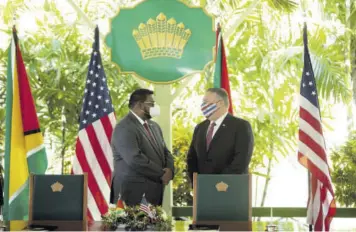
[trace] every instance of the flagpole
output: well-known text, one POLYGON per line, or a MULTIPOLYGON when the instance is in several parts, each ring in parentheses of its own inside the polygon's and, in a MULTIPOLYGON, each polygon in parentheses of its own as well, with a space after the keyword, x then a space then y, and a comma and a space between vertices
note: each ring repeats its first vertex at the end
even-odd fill
MULTIPOLYGON (((0 211, 1 219, 0 221, 4 222, 4 208, 6 203, 5 200, 6 200, 4 195, 5 189, 5 178, 6 174, 5 169, 5 151, 4 154, 3 158, 4 162, 4 166, 1 165, 1 173, 3 180, 3 184, 2 189, 3 193, 3 203, 4 204, 0 205, 0 211)), ((13 32, 14 29, 16 25, 16 15, 14 11, 12 19, 13 21, 13 23, 12 32, 13 32)), ((11 44, 9 50, 11 51, 11 44)), ((12 33, 10 34, 13 36, 12 33)), ((9 176, 9 173, 8 174, 9 176)))
MULTIPOLYGON (((311 199, 312 194, 311 179, 311 174, 309 170, 307 168, 308 178, 307 182, 308 184, 308 204, 306 210, 307 210, 307 214, 306 216, 308 219, 308 211, 309 203, 311 199)), ((304 28, 303 29, 303 37, 305 33, 308 33, 305 31, 307 26, 306 21, 306 20, 305 1, 302 2, 302 4, 304 21, 303 26, 304 28)), ((309 224, 309 231, 312 232, 313 230, 313 224, 309 224)), ((308 45, 306 44, 304 44, 304 47, 308 45)), ((305 40, 304 43, 306 42, 305 40)))
MULTIPOLYGON (((10 173, 9 168, 10 164, 9 163, 9 153, 7 156, 6 151, 9 145, 11 148, 11 145, 7 144, 6 139, 8 135, 8 130, 9 130, 7 122, 8 118, 10 118, 12 113, 8 114, 8 108, 6 107, 6 112, 5 131, 5 142, 4 161, 3 172, 4 176, 3 183, 3 203, 0 207, 1 214, 2 218, 1 222, 8 221, 9 213, 9 186, 10 188, 9 179, 10 173)), ((12 62, 11 61, 12 57, 10 57, 14 54, 11 54, 12 48, 13 33, 16 25, 16 8, 13 13, 12 21, 13 25, 11 31, 11 40, 8 52, 8 58, 7 71, 8 73, 10 68, 11 69, 12 62)), ((12 87, 13 84, 9 82, 9 78, 6 85, 7 86, 6 97, 6 106, 9 104, 8 103, 8 99, 10 99, 8 96, 8 87, 12 87)), ((9 75, 9 73, 6 74, 9 75)), ((8 75, 7 78, 9 77, 8 75)))
MULTIPOLYGON (((308 212, 309 202, 311 199, 312 194, 311 193, 312 189, 311 187, 311 183, 310 178, 311 180, 311 175, 309 170, 307 170, 308 176, 307 174, 308 181, 307 179, 308 187, 308 204, 306 209, 307 211, 306 218, 308 218, 308 212)), ((304 20, 303 27, 305 27, 306 27, 306 20, 307 15, 306 10, 306 1, 304 0, 302 0, 301 5, 303 18, 304 20)), ((313 224, 309 224, 309 231, 312 232, 313 230, 313 224)), ((305 32, 304 33, 304 28, 303 29, 303 37, 305 32)), ((308 46, 304 44, 304 48, 306 46, 308 46)))
MULTIPOLYGON (((309 171, 307 171, 308 173, 308 198, 310 202, 311 190, 311 183, 310 178, 311 180, 311 175, 309 171)), ((309 231, 312 232, 313 230, 313 224, 309 224, 309 231)), ((307 212, 308 210, 308 205, 307 207, 307 212)), ((309 205, 309 202, 308 203, 309 205)))
MULTIPOLYGON (((308 174, 308 198, 310 202, 312 194, 311 178, 311 174, 309 170, 307 170, 308 174)), ((309 231, 312 232, 313 230, 313 224, 309 224, 309 231)), ((305 19, 304 26, 305 27, 307 27, 306 22, 306 21, 305 19)), ((304 15, 306 18, 306 12, 304 8, 304 15)), ((308 210, 308 205, 307 207, 307 212, 308 210)), ((308 45, 303 45, 306 46, 308 45)), ((305 33, 307 33, 306 31, 305 33)), ((309 205, 309 202, 308 203, 309 205)), ((308 215, 307 216, 308 218, 308 215)))

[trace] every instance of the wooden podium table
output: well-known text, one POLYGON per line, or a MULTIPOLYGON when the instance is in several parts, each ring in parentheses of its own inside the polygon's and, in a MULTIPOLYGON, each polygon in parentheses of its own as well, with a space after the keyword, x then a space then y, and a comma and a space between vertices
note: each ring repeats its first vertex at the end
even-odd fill
MULTIPOLYGON (((42 223, 37 221, 36 225, 54 225, 59 227, 54 231, 104 231, 106 230, 101 221, 88 222, 86 228, 83 228, 83 226, 82 222, 72 221, 47 221, 42 223)), ((25 230, 28 224, 28 221, 11 221, 9 222, 5 223, 4 221, 3 226, 5 226, 5 231, 18 231, 25 230)))

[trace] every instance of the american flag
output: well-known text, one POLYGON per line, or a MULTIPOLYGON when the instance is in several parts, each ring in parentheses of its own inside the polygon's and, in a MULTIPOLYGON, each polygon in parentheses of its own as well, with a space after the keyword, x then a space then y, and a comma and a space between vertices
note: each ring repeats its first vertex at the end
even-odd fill
POLYGON ((153 219, 154 217, 154 215, 150 208, 149 204, 145 197, 145 195, 143 195, 140 205, 140 210, 141 210, 146 213, 149 217, 153 219))
POLYGON ((110 94, 108 89, 106 76, 102 65, 101 56, 99 50, 99 30, 97 26, 95 29, 95 39, 87 76, 85 87, 82 110, 80 116, 80 122, 79 133, 76 142, 76 154, 73 159, 72 168, 72 173, 77 174, 88 173, 88 218, 92 220, 100 220, 102 215, 107 213, 109 204, 111 182, 113 167, 113 156, 110 143, 113 129, 116 123, 116 121, 110 94))
POLYGON ((300 110, 299 133, 298 158, 299 162, 305 167, 307 168, 310 173, 311 178, 310 182, 311 186, 309 196, 307 214, 307 223, 314 226, 314 231, 329 231, 330 225, 332 218, 336 212, 336 207, 334 199, 334 195, 326 153, 326 148, 322 130, 322 126, 316 84, 308 48, 307 31, 306 23, 304 27, 303 37, 304 41, 304 66, 300 90, 300 110))

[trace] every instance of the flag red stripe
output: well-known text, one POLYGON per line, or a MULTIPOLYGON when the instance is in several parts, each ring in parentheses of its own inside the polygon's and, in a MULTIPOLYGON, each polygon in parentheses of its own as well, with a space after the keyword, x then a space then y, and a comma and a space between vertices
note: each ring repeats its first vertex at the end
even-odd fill
MULTIPOLYGON (((335 200, 333 199, 330 203, 328 210, 328 213, 324 212, 324 214, 326 214, 324 221, 325 225, 324 226, 325 231, 329 231, 330 227, 331 220, 334 215, 335 215, 336 211, 336 209, 335 200)), ((321 196, 322 202, 328 201, 327 200, 327 193, 328 191, 327 186, 323 185, 323 187, 321 189, 321 196)))
POLYGON ((229 107, 229 113, 232 114, 233 114, 233 110, 232 103, 230 87, 228 73, 227 62, 225 52, 224 43, 222 37, 221 38, 221 60, 222 58, 221 65, 222 65, 221 72, 221 88, 225 89, 227 91, 230 104, 229 107))
POLYGON ((118 209, 119 208, 124 209, 125 207, 123 201, 120 199, 119 199, 116 205, 118 209))
POLYGON ((77 139, 76 148, 76 153, 78 161, 82 168, 83 172, 87 172, 88 176, 88 183, 89 189, 91 192, 95 200, 101 214, 105 214, 108 210, 108 206, 102 194, 90 167, 85 156, 85 153, 79 138, 77 139))
POLYGON ((327 213, 325 212, 323 212, 323 203, 325 202, 326 198, 326 192, 327 190, 324 184, 323 187, 320 188, 320 208, 317 220, 316 221, 314 230, 317 231, 322 231, 324 229, 325 231, 325 227, 323 215, 327 213))
POLYGON ((314 176, 320 181, 327 186, 327 187, 332 194, 333 196, 333 190, 330 182, 328 176, 327 176, 308 159, 305 155, 300 152, 298 152, 298 159, 300 163, 310 171, 313 176, 314 176))
POLYGON ((23 128, 24 132, 40 129, 35 106, 28 78, 23 60, 20 49, 18 44, 16 42, 16 51, 17 67, 19 87, 20 104, 22 120, 23 128))
POLYGON ((149 212, 150 211, 148 207, 146 206, 140 206, 140 209, 146 212, 149 212))
POLYGON ((89 222, 93 222, 94 221, 90 211, 91 210, 87 209, 87 217, 89 222))
POLYGON ((325 225, 326 231, 329 231, 330 229, 330 225, 333 217, 336 213, 336 207, 335 200, 333 199, 330 205, 327 216, 325 220, 325 225))
POLYGON ((221 60, 220 65, 221 63, 220 83, 220 87, 226 90, 227 91, 230 104, 228 110, 230 114, 233 114, 233 107, 230 88, 230 83, 228 75, 227 61, 226 56, 224 45, 223 38, 221 34, 221 28, 219 24, 216 31, 216 39, 215 54, 218 54, 219 42, 220 39, 220 44, 221 60))
POLYGON ((323 216, 322 205, 322 201, 320 201, 320 206, 318 216, 315 222, 314 231, 324 231, 323 228, 323 216))
POLYGON ((306 145, 325 162, 327 161, 326 156, 325 150, 307 134, 302 130, 299 130, 299 140, 305 144, 306 145))
POLYGON ((322 131, 321 126, 320 120, 319 120, 315 118, 306 110, 301 106, 300 109, 300 117, 316 130, 318 132, 322 135, 323 135, 322 131))
POLYGON ((109 118, 109 116, 105 116, 100 119, 102 123, 104 129, 109 142, 111 141, 112 134, 113 132, 113 128, 109 118))
POLYGON ((94 153, 96 157, 95 157, 100 166, 101 170, 102 171, 109 186, 111 185, 111 169, 108 163, 104 153, 98 140, 96 133, 94 129, 93 124, 92 124, 88 126, 87 125, 86 129, 89 140, 94 153))

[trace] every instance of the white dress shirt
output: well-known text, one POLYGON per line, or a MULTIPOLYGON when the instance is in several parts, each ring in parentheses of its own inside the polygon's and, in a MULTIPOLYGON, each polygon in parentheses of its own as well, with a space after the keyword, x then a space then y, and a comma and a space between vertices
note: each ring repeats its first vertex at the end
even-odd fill
POLYGON ((132 111, 130 110, 131 113, 137 118, 141 125, 142 125, 146 122, 144 121, 132 111))
MULTIPOLYGON (((219 118, 215 121, 215 126, 213 132, 212 138, 213 138, 215 134, 221 125, 226 116, 227 116, 228 112, 227 112, 224 114, 219 118)), ((210 121, 210 123, 209 127, 210 127, 213 121, 210 121)), ((209 132, 209 129, 208 130, 209 132)))

